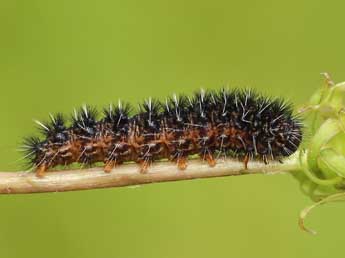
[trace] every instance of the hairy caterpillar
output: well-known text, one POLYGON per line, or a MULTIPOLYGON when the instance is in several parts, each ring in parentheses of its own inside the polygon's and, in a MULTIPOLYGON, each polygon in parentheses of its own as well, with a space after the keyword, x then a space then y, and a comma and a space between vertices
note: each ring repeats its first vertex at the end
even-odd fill
POLYGON ((168 98, 163 102, 150 98, 139 105, 139 110, 133 114, 131 104, 119 102, 117 106, 111 105, 103 110, 103 115, 99 120, 97 110, 87 105, 75 111, 68 123, 61 113, 50 115, 50 122, 42 122, 36 121, 44 138, 34 137, 25 138, 23 146, 26 157, 38 176, 43 176, 45 171, 58 165, 68 165, 76 162, 87 165, 91 165, 97 162, 104 162, 104 172, 109 172, 115 167, 125 162, 133 161, 140 164, 140 172, 145 173, 154 160, 166 159, 176 162, 180 170, 186 169, 188 157, 197 154, 211 166, 215 166, 218 158, 228 156, 238 158, 244 162, 245 169, 250 159, 262 160, 266 164, 271 160, 279 160, 294 153, 297 149, 302 139, 302 122, 292 114, 292 105, 278 98, 271 99, 249 90, 229 90, 223 89, 216 91, 199 91, 190 96, 180 96, 174 95, 168 98))

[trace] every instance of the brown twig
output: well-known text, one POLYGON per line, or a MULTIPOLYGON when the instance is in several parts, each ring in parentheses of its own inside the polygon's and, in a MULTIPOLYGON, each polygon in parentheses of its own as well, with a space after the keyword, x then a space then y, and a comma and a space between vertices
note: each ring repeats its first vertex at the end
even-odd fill
POLYGON ((102 168, 96 168, 73 170, 66 170, 49 172, 42 178, 38 178, 34 173, 16 172, 0 172, 0 193, 7 194, 41 193, 46 192, 59 192, 103 188, 114 187, 118 187, 147 184, 152 183, 206 178, 253 174, 275 174, 285 172, 290 172, 299 168, 294 159, 286 160, 283 164, 276 162, 271 162, 268 166, 260 162, 253 161, 248 164, 248 169, 244 170, 243 162, 228 160, 219 163, 214 167, 210 168, 207 163, 197 160, 190 161, 186 170, 182 171, 177 168, 175 164, 168 162, 157 162, 149 169, 148 173, 142 174, 136 164, 126 164, 114 169, 109 173, 103 172, 102 168))

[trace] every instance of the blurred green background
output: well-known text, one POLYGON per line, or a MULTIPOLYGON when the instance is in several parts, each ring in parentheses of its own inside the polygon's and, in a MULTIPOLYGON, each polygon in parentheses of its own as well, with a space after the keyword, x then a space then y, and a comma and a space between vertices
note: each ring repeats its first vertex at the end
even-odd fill
MULTIPOLYGON (((163 97, 174 92, 188 92, 201 88, 218 88, 225 85, 232 87, 252 87, 270 95, 283 96, 300 105, 323 83, 319 72, 330 71, 336 81, 345 80, 344 57, 345 36, 343 32, 345 3, 341 1, 266 1, 200 1, 193 0, 157 1, 88 1, 0 0, 0 115, 1 119, 0 136, 1 170, 15 171, 22 168, 16 160, 21 157, 16 150, 22 138, 36 132, 32 118, 45 120, 49 112, 61 111, 68 113, 76 106, 87 103, 101 107, 120 98, 135 103, 148 96, 163 97)), ((300 192, 298 181, 289 175, 265 176, 258 175, 149 185, 141 187, 52 194, 0 196, 0 258, 109 257, 133 258, 178 257, 335 257, 342 255, 343 234, 345 209, 344 205, 330 205, 316 210, 307 222, 320 232, 315 238, 299 230, 297 223, 298 211, 312 202, 300 192)))

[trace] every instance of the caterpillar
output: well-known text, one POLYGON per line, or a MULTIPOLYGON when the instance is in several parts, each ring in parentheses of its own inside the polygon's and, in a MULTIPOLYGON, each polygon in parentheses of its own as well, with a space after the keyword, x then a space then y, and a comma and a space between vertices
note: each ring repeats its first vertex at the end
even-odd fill
POLYGON ((291 155, 296 151, 302 140, 302 133, 303 125, 301 120, 293 114, 293 108, 291 104, 279 98, 268 98, 252 90, 225 89, 210 91, 199 90, 191 96, 183 95, 179 96, 175 94, 162 101, 150 98, 139 104, 136 113, 129 103, 119 101, 117 105, 111 105, 103 109, 100 119, 97 109, 87 104, 75 110, 69 120, 62 113, 50 114, 50 120, 46 122, 35 121, 39 126, 41 137, 33 136, 24 139, 23 148, 27 161, 38 177, 44 176, 46 171, 59 165, 66 166, 73 163, 80 163, 84 165, 91 166, 101 161, 104 165, 104 171, 108 173, 114 168, 125 162, 135 162, 140 164, 139 168, 141 173, 145 173, 154 161, 165 159, 175 162, 180 170, 186 169, 188 164, 188 158, 193 155, 197 155, 212 167, 216 165, 218 159, 225 157, 237 158, 244 163, 245 169, 251 159, 260 160, 266 164, 271 160, 279 160, 291 155))

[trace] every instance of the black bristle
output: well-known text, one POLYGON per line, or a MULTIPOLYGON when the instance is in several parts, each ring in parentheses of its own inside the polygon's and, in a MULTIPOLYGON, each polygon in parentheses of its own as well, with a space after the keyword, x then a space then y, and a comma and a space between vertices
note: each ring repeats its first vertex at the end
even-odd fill
POLYGON ((131 107, 129 103, 123 103, 119 101, 118 105, 114 106, 113 104, 110 104, 108 108, 104 108, 103 111, 104 119, 103 117, 103 122, 109 124, 111 124, 111 128, 116 132, 121 131, 127 132, 128 130, 129 118, 130 120, 131 107))
POLYGON ((139 105, 139 112, 134 118, 135 121, 137 126, 147 133, 158 133, 160 129, 161 111, 161 104, 158 100, 149 98, 139 105))
POLYGON ((98 114, 96 108, 86 105, 84 105, 84 106, 75 111, 72 117, 72 127, 75 131, 76 133, 80 134, 80 136, 90 137, 94 137, 97 133, 97 128, 98 122, 97 118, 98 114))
POLYGON ((50 122, 45 124, 49 130, 44 130, 44 133, 46 137, 47 141, 57 144, 61 144, 65 142, 69 139, 69 135, 63 114, 59 113, 58 113, 54 115, 52 113, 50 116, 50 122))
POLYGON ((172 126, 168 129, 174 129, 178 128, 181 129, 185 127, 186 126, 185 124, 188 119, 189 113, 187 110, 188 105, 189 105, 187 97, 183 95, 178 97, 175 93, 174 95, 166 99, 165 103, 163 104, 162 105, 162 116, 165 121, 164 121, 167 125, 172 126))
POLYGON ((44 156, 44 150, 46 150, 42 147, 44 146, 45 142, 41 141, 40 138, 32 136, 33 137, 28 137, 24 138, 23 142, 21 147, 28 162, 27 166, 37 165, 40 161, 40 157, 44 156))

